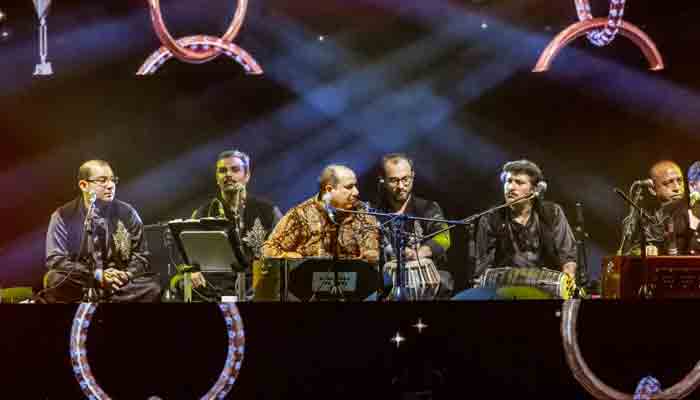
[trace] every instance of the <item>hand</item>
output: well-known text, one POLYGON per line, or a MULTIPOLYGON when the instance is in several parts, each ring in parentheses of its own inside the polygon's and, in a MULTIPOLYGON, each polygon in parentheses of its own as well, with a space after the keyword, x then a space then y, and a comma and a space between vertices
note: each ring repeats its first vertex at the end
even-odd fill
POLYGON ((191 280, 193 288, 206 287, 207 282, 206 281, 202 273, 200 272, 194 272, 192 273, 191 274, 191 280))
POLYGON ((576 268, 577 266, 575 262, 566 262, 562 267, 562 272, 567 273, 570 277, 575 278, 576 268))
POLYGON ((417 253, 414 247, 409 247, 405 248, 404 253, 406 260, 415 260, 419 258, 421 259, 426 258, 432 258, 432 253, 431 249, 428 245, 419 247, 417 253))
POLYGON ((116 290, 125 285, 129 282, 129 275, 124 271, 117 269, 113 268, 109 268, 104 271, 104 280, 107 286, 109 286, 113 289, 116 290))
POLYGON ((417 255, 416 251, 412 248, 408 248, 408 247, 404 249, 404 256, 406 260, 416 260, 418 255, 417 255))

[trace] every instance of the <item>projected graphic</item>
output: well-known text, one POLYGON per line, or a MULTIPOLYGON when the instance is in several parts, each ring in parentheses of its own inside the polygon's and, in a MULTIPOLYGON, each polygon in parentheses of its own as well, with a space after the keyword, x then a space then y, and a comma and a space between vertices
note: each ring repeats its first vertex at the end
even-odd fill
POLYGON ((163 46, 149 57, 138 70, 137 75, 153 74, 168 60, 173 57, 183 62, 199 64, 212 60, 223 54, 235 60, 250 74, 262 74, 263 70, 258 64, 246 51, 232 43, 233 40, 239 32, 245 18, 248 0, 239 0, 233 19, 226 32, 220 38, 202 35, 190 36, 176 40, 169 33, 162 16, 160 5, 160 0, 148 0, 153 27, 155 32, 163 46))
POLYGON ((599 47, 609 45, 619 33, 631 40, 643 53, 649 64, 650 69, 655 71, 664 69, 662 57, 653 41, 639 28, 623 19, 625 4, 625 0, 610 0, 610 6, 608 18, 593 18, 589 0, 574 0, 580 21, 569 26, 559 33, 549 44, 542 53, 532 72, 543 72, 548 70, 553 60, 561 50, 574 40, 585 34, 591 43, 599 47))
POLYGON ((643 391, 652 392, 653 397, 640 397, 621 392, 609 386, 598 378, 588 366, 581 352, 578 341, 578 315, 581 304, 581 299, 568 300, 563 303, 562 310, 561 333, 566 360, 575 378, 594 398, 603 399, 632 399, 642 398, 665 399, 682 399, 691 394, 700 384, 700 361, 681 381, 661 392, 658 392, 658 381, 649 377, 643 378, 639 385, 643 391))
MULTIPOLYGON (((80 303, 73 320, 70 337, 70 353, 73 370, 77 380, 86 398, 93 400, 108 400, 112 398, 100 387, 92 373, 88 360, 87 348, 86 344, 88 336, 88 332, 92 318, 97 308, 97 304, 91 303, 80 303)), ((243 323, 237 308, 233 303, 221 303, 219 307, 226 324, 228 339, 228 346, 226 359, 224 367, 217 380, 207 393, 201 397, 202 400, 221 399, 225 397, 232 388, 235 383, 243 361, 245 339, 243 323)))

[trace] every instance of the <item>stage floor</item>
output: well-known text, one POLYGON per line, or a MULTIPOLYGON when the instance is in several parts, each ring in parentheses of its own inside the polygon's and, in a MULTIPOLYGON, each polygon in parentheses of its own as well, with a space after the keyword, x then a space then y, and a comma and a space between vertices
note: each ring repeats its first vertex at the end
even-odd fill
MULTIPOLYGON (((238 378, 227 398, 252 399, 302 398, 307 399, 357 399, 500 398, 517 395, 530 397, 580 399, 591 398, 573 377, 565 361, 560 333, 560 301, 525 301, 517 302, 367 303, 262 304, 258 303, 237 304, 245 329, 245 354, 238 378), (404 338, 397 347, 397 333, 404 338)), ((98 307, 88 331, 88 358, 95 380, 114 399, 198 399, 213 385, 223 368, 227 349, 226 326, 216 304, 106 304, 98 307)), ((590 367, 603 381, 620 390, 631 393, 642 376, 654 375, 665 388, 688 373, 700 357, 700 348, 694 315, 700 306, 699 301, 619 302, 596 300, 583 303, 578 324, 580 348, 590 367)), ((0 360, 2 364, 1 391, 3 399, 83 399, 83 395, 72 370, 68 339, 77 305, 0 305, 0 360)))

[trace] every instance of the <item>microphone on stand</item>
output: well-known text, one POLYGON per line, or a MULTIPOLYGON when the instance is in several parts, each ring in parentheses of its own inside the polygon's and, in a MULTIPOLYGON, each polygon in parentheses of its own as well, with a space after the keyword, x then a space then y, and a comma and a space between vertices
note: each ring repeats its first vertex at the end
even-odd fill
POLYGON ((638 186, 649 187, 653 187, 654 185, 654 183, 652 179, 645 179, 641 180, 637 180, 633 182, 632 186, 638 186))
POLYGON ((322 195, 322 200, 324 204, 324 208, 329 217, 333 224, 337 224, 335 217, 335 209, 331 204, 331 197, 332 197, 330 193, 326 192, 326 193, 322 195))
POLYGON ((224 191, 227 199, 230 203, 232 211, 238 211, 240 204, 241 200, 241 196, 245 191, 245 186, 238 182, 234 182, 232 186, 227 186, 226 190, 224 191))
POLYGON ((534 193, 536 197, 542 197, 548 186, 546 182, 545 181, 541 181, 539 182, 538 182, 534 190, 534 193))

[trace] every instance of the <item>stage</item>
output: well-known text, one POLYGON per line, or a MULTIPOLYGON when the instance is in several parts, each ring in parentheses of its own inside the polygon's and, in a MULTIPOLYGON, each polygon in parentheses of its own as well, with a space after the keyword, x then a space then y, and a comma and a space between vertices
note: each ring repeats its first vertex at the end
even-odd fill
MULTIPOLYGON (((329 399, 356 399, 503 398, 513 396, 577 399, 591 398, 576 381, 566 363, 560 333, 561 301, 525 301, 517 302, 369 303, 321 303, 309 304, 249 303, 237 304, 245 331, 244 358, 234 386, 226 399, 278 399, 282 398, 329 399), (404 340, 397 342, 397 332, 404 340)), ((91 370, 98 384, 112 399, 191 399, 200 398, 214 384, 224 365, 227 346, 226 326, 215 304, 116 305, 98 306, 88 330, 87 351, 91 370)), ((586 362, 599 378, 616 389, 632 394, 641 377, 653 375, 667 388, 687 374, 700 357, 700 348, 691 318, 698 306, 696 301, 650 302, 621 302, 594 300, 583 303, 578 321, 579 341, 586 362)), ((78 305, 1 305, 0 358, 3 364, 2 397, 18 399, 79 399, 84 397, 72 370, 69 348, 70 329, 78 305)))

